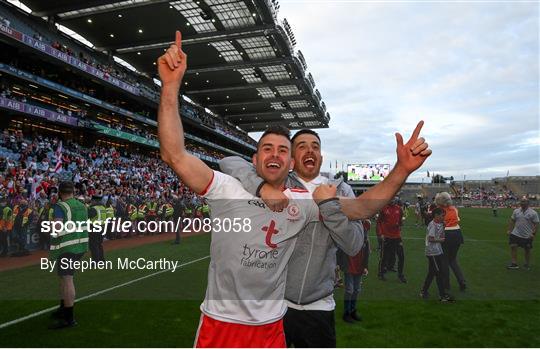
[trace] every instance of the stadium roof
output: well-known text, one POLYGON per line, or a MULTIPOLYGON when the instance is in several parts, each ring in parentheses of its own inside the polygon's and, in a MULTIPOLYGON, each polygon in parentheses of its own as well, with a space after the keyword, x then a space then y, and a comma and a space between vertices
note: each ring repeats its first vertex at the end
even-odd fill
POLYGON ((181 29, 183 36, 183 48, 188 56, 188 70, 184 79, 183 93, 191 99, 223 116, 247 131, 261 131, 271 124, 280 124, 293 128, 318 128, 327 127, 330 118, 312 77, 307 71, 307 65, 300 51, 295 51, 295 37, 286 20, 279 23, 276 16, 279 6, 276 0, 178 0, 174 1, 152 0, 98 0, 84 1, 62 0, 23 0, 35 16, 48 17, 80 34, 95 45, 96 49, 109 52, 131 64, 139 71, 152 76, 156 75, 155 61, 174 39, 174 30, 181 29))

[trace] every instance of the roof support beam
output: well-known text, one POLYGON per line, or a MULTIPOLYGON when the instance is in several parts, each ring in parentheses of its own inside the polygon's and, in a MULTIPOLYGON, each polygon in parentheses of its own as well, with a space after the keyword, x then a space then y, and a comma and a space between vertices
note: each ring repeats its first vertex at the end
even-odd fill
MULTIPOLYGON (((208 33, 199 34, 188 37, 182 39, 182 47, 199 44, 206 44, 217 41, 226 40, 232 40, 260 36, 272 35, 278 32, 273 25, 267 25, 263 26, 208 33)), ((135 46, 125 43, 100 47, 95 48, 99 50, 115 50, 119 53, 125 53, 148 50, 168 47, 172 42, 170 37, 164 37, 136 43, 135 46)))
MULTIPOLYGON (((55 7, 43 11, 35 12, 31 14, 40 17, 55 15, 62 13, 90 8, 103 5, 110 4, 112 0, 94 0, 88 1, 83 2, 79 1, 73 1, 66 5, 55 7)), ((84 13, 78 17, 83 16, 88 14, 84 13)))
POLYGON ((267 87, 279 86, 286 85, 295 85, 298 87, 303 87, 304 85, 303 81, 299 79, 288 79, 286 80, 280 80, 270 81, 267 83, 259 83, 247 84, 236 86, 227 86, 219 88, 214 88, 195 90, 188 90, 184 89, 184 93, 187 95, 208 94, 222 92, 224 93, 229 92, 242 91, 240 90, 253 89, 267 87))
MULTIPOLYGON (((235 106, 241 107, 245 106, 262 104, 267 103, 279 102, 298 101, 305 101, 309 104, 313 104, 309 99, 308 101, 308 96, 304 95, 296 95, 294 96, 287 96, 283 97, 271 98, 266 99, 262 98, 258 100, 254 100, 239 102, 230 103, 214 104, 208 105, 208 108, 218 108, 237 107, 235 106)), ((288 109, 283 111, 285 112, 290 111, 295 111, 295 109, 288 109)))
POLYGON ((75 13, 62 16, 59 20, 70 20, 90 15, 94 15, 114 11, 138 7, 170 2, 170 0, 148 0, 141 2, 134 3, 121 0, 116 1, 106 0, 97 0, 86 2, 78 1, 73 1, 72 4, 37 13, 38 16, 57 15, 61 15, 72 11, 83 10, 81 13, 75 13), (107 4, 115 4, 114 8, 93 8, 107 4))
POLYGON ((314 112, 315 116, 312 118, 306 118, 306 120, 314 119, 321 120, 323 119, 319 113, 319 109, 314 107, 304 108, 293 110, 279 111, 275 111, 259 113, 247 113, 239 114, 225 115, 229 120, 234 119, 252 119, 255 117, 259 118, 270 117, 270 118, 275 116, 280 118, 282 113, 291 112, 297 113, 300 112, 310 112, 308 111, 314 112))
POLYGON ((251 123, 242 123, 238 124, 239 127, 248 132, 262 131, 266 130, 267 127, 271 125, 284 125, 290 128, 294 129, 298 129, 306 127, 311 128, 327 128, 328 126, 326 123, 320 120, 304 120, 300 121, 296 120, 268 120, 270 121, 251 123), (302 121, 321 121, 320 125, 316 126, 307 126, 303 125, 302 121), (291 127, 290 124, 295 122, 298 123, 299 127, 291 127))
POLYGON ((261 66, 281 64, 293 64, 292 58, 287 57, 281 57, 279 58, 267 59, 263 60, 244 62, 221 64, 212 66, 190 69, 186 70, 186 74, 206 73, 211 72, 231 70, 234 69, 249 68, 261 66))

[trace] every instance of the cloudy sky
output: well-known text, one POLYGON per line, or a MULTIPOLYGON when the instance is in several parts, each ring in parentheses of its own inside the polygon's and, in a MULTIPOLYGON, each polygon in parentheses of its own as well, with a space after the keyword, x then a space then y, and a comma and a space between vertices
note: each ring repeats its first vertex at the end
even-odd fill
MULTIPOLYGON (((281 0, 280 18, 286 17, 296 36, 297 46, 303 53, 332 118, 329 129, 320 130, 324 160, 322 171, 328 171, 330 163, 352 163, 395 163, 395 132, 400 131, 407 140, 419 119, 426 122, 422 133, 434 152, 422 168, 409 178, 413 181, 421 181, 427 170, 460 179, 487 179, 509 175, 540 175, 539 86, 539 5, 538 1, 478 2, 299 0, 281 0)), ((252 134, 257 140, 260 134, 252 134)))

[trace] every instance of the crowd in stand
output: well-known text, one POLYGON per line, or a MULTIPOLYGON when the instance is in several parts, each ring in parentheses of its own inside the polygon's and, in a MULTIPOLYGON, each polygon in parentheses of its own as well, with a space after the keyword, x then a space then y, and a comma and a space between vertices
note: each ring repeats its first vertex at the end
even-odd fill
POLYGON ((28 103, 65 115, 72 117, 83 118, 87 117, 87 111, 80 108, 75 108, 71 105, 59 99, 50 99, 51 104, 42 101, 42 94, 32 91, 25 91, 19 90, 15 92, 9 86, 3 79, 0 83, 0 97, 15 100, 24 103, 28 103), (54 101, 54 104, 51 102, 54 101))
MULTIPOLYGON (((39 67, 35 65, 26 64, 17 59, 12 59, 8 65, 27 71, 33 74, 53 81, 61 85, 72 89, 101 100, 117 107, 131 111, 139 115, 152 119, 152 115, 150 111, 137 103, 130 103, 130 107, 126 109, 126 102, 119 98, 101 94, 97 92, 95 88, 79 79, 70 79, 64 78, 46 71, 43 67, 39 67)), ((182 114, 191 118, 199 121, 203 124, 225 135, 242 141, 255 146, 256 142, 252 139, 244 132, 239 130, 235 127, 226 123, 218 118, 204 112, 202 108, 198 108, 185 102, 182 107, 182 114)), ((59 100, 59 105, 57 112, 70 116, 81 117, 85 117, 87 112, 82 109, 75 111, 64 102, 59 100), (65 104, 65 109, 61 106, 65 104)), ((10 94, 8 86, 4 81, 1 85, 4 98, 6 93, 10 94)), ((143 131, 135 131, 135 134, 148 138, 143 131)), ((51 108, 45 105, 43 107, 51 108)))
MULTIPOLYGON (((140 83, 140 79, 136 78, 133 73, 126 68, 118 64, 112 63, 105 63, 97 59, 79 48, 75 49, 76 45, 69 45, 58 36, 58 38, 52 38, 46 35, 44 35, 34 26, 28 23, 24 23, 25 28, 14 28, 25 33, 29 28, 32 32, 32 38, 38 41, 43 42, 49 45, 53 48, 75 58, 84 63, 104 72, 107 75, 113 76, 118 79, 129 83, 139 88, 144 88, 147 92, 153 94, 157 100, 159 94, 159 88, 152 84, 148 86, 140 83)), ((0 15, 0 23, 7 27, 11 26, 12 21, 0 15)))
MULTIPOLYGON (((38 100, 35 100, 31 94, 26 95, 22 92, 15 94, 9 89, 5 83, 0 83, 0 97, 15 100, 23 103, 27 103, 51 110, 63 115, 84 119, 87 117, 88 113, 85 109, 74 109, 73 106, 59 100, 55 101, 55 105, 44 103, 38 100)), ((134 124, 126 125, 118 121, 115 121, 111 119, 106 122, 101 120, 94 120, 94 121, 116 130, 140 136, 150 140, 157 141, 157 136, 149 131, 145 129, 138 127, 134 124)))
POLYGON ((10 27, 11 23, 12 22, 8 19, 0 15, 0 25, 2 25, 6 27, 10 27))
POLYGON ((500 187, 492 186, 469 188, 465 187, 453 186, 454 190, 452 198, 458 202, 462 200, 467 203, 475 202, 484 205, 489 205, 494 204, 502 206, 511 206, 516 204, 519 199, 515 193, 504 186, 500 187))
POLYGON ((149 140, 157 141, 157 135, 145 129, 140 128, 133 124, 128 125, 124 124, 119 121, 109 120, 106 122, 100 120, 96 121, 103 124, 118 131, 120 131, 139 136, 145 138, 149 140))
MULTIPOLYGON (((81 61, 118 79, 129 83, 139 88, 144 88, 157 101, 159 94, 159 87, 153 83, 147 84, 141 83, 139 79, 135 78, 132 73, 125 68, 118 64, 114 63, 107 64, 100 62, 94 57, 80 50, 77 51, 72 47, 56 39, 49 38, 34 28, 32 28, 34 31, 33 38, 39 41, 45 42, 55 49, 65 53, 70 56, 74 57, 81 61)), ((202 123, 217 130, 218 132, 243 141, 252 145, 257 144, 247 134, 237 129, 233 126, 219 120, 205 113, 196 113, 196 117, 200 119, 202 123)), ((92 88, 88 88, 79 82, 75 83, 69 82, 66 86, 71 87, 75 84, 77 85, 76 89, 83 93, 94 96, 94 92, 92 88)), ((141 113, 146 116, 149 116, 148 110, 141 113)), ((32 70, 34 74, 38 68, 32 70)), ((38 75, 44 76, 44 72, 38 75)))
POLYGON ((224 122, 215 117, 204 112, 201 112, 197 109, 203 109, 201 108, 191 107, 188 103, 184 103, 181 108, 182 115, 201 122, 203 124, 215 130, 220 133, 252 145, 256 147, 256 142, 251 138, 244 132, 239 130, 235 127, 224 122))
MULTIPOLYGON (((15 28, 24 32, 29 29, 33 32, 32 37, 36 40, 43 42, 60 51, 104 72, 106 74, 133 85, 145 91, 145 95, 157 101, 159 97, 159 87, 150 81, 148 77, 137 76, 126 68, 114 62, 105 63, 99 60, 88 52, 77 45, 67 43, 67 40, 62 40, 60 37, 54 38, 44 35, 36 28, 29 23, 25 23, 26 28, 15 28)), ((227 136, 234 138, 255 146, 256 142, 252 139, 244 132, 239 130, 234 126, 228 124, 208 114, 195 112, 195 116, 204 124, 227 136)), ((95 89, 86 86, 79 81, 75 82, 67 82, 64 86, 74 88, 83 93, 94 96, 95 89)), ((35 67, 30 70, 35 74, 45 77, 45 73, 42 68, 35 67)), ((2 16, 0 21, 4 25, 9 27, 12 22, 2 16)), ((141 110, 136 113, 149 117, 150 113, 146 110, 141 110)), ((111 103, 121 107, 122 105, 111 103)), ((72 113, 66 111, 66 115, 72 113)))
MULTIPOLYGON (((19 101, 23 103, 28 103, 39 106, 64 115, 75 117, 82 119, 86 118, 87 114, 87 111, 83 109, 74 109, 73 106, 59 100, 57 101, 56 105, 46 104, 36 100, 32 99, 32 95, 25 95, 22 90, 17 93, 12 93, 5 83, 0 83, 0 96, 2 97, 19 101)), ((127 125, 116 120, 112 119, 105 120, 99 119, 95 119, 94 121, 110 128, 131 134, 140 136, 149 140, 157 141, 157 135, 147 129, 145 129, 134 124, 127 125)), ((191 150, 187 144, 189 150, 204 155, 219 159, 224 156, 220 152, 208 149, 198 146, 192 145, 191 150)))
MULTIPOLYGON (((75 142, 68 141, 63 144, 56 138, 38 135, 31 139, 24 137, 21 131, 11 132, 5 130, 0 136, 0 200, 3 204, 0 210, 8 207, 22 215, 30 209, 29 218, 24 226, 13 226, 12 241, 26 241, 19 236, 28 236, 34 228, 39 235, 38 222, 44 219, 51 205, 57 201, 58 183, 63 180, 70 180, 74 182, 78 199, 88 204, 95 195, 101 197, 101 205, 114 208, 115 216, 127 219, 149 219, 145 214, 159 214, 155 209, 153 213, 149 208, 170 205, 178 215, 184 215, 186 211, 195 212, 202 204, 201 199, 181 183, 176 176, 160 159, 137 154, 129 154, 111 147, 95 146, 88 149, 75 142), (137 216, 133 217, 128 209, 129 204, 138 208, 137 216), (59 168, 56 172, 59 154, 61 159, 59 168)), ((13 220, 21 225, 23 221, 17 221, 14 214, 13 220)), ((196 151, 200 151, 199 147, 190 145, 196 151)), ((42 240, 46 241, 45 235, 42 240)))

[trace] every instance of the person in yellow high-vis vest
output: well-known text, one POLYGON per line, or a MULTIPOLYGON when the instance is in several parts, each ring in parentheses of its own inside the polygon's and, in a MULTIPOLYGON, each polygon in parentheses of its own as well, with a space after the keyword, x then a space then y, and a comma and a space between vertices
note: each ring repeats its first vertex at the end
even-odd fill
POLYGON ((98 222, 101 224, 102 232, 103 233, 93 232, 89 234, 89 247, 91 254, 92 260, 99 261, 105 261, 103 246, 103 234, 105 227, 105 222, 108 217, 106 207, 101 204, 102 200, 102 197, 98 195, 94 195, 91 200, 90 207, 88 210, 88 217, 92 223, 98 222))
POLYGON ((205 218, 210 218, 210 208, 206 200, 204 200, 201 206, 201 213, 204 219, 205 218))
POLYGON ((28 231, 32 217, 33 211, 29 206, 27 200, 23 199, 15 206, 12 217, 13 219, 13 235, 18 245, 18 249, 15 253, 16 256, 21 256, 30 254, 26 247, 26 242, 28 231))
MULTIPOLYGON (((51 242, 49 259, 56 262, 57 271, 60 278, 60 291, 61 297, 60 308, 53 313, 53 317, 57 318, 58 322, 50 327, 52 329, 61 329, 75 326, 74 313, 75 287, 73 277, 75 270, 73 262, 80 261, 88 248, 88 231, 84 229, 68 229, 62 230, 55 234, 51 234, 51 242)), ((86 222, 88 219, 88 213, 86 208, 83 203, 74 198, 74 186, 72 182, 61 182, 58 187, 60 200, 54 207, 54 211, 53 215, 55 226, 58 230, 61 226, 60 222, 66 225, 69 221, 76 227, 78 222, 86 222)))
POLYGON ((12 210, 8 204, 6 198, 2 198, 0 201, 0 257, 4 257, 8 255, 9 250, 8 237, 11 233, 12 223, 12 210))
POLYGON ((147 210, 147 206, 145 203, 141 203, 137 208, 137 219, 140 220, 144 220, 146 216, 147 210))
POLYGON ((165 221, 169 221, 173 218, 174 210, 173 205, 167 202, 165 202, 159 206, 158 215, 160 219, 165 221))
POLYGON ((128 199, 127 207, 127 211, 128 217, 131 222, 132 229, 128 230, 127 237, 131 237, 132 230, 134 233, 137 225, 138 213, 138 209, 131 199, 128 199))
MULTIPOLYGON (((145 220, 146 218, 147 209, 147 205, 145 203, 141 203, 138 207, 137 212, 137 223, 145 220)), ((143 234, 139 231, 137 233, 139 234, 143 234)))
POLYGON ((194 218, 194 214, 193 216, 194 211, 193 206, 192 204, 188 202, 185 206, 184 212, 184 216, 188 218, 194 218))
POLYGON ((106 217, 104 218, 110 218, 111 220, 108 225, 107 230, 107 238, 110 240, 116 239, 120 237, 120 234, 113 229, 113 224, 112 219, 115 218, 115 211, 111 199, 109 199, 106 204, 105 207, 105 211, 106 217))
MULTIPOLYGON (((147 209, 146 216, 146 222, 155 221, 158 219, 158 202, 154 199, 152 196, 146 204, 147 209)), ((148 230, 148 231, 150 235, 154 235, 156 231, 152 230, 148 230)), ((161 233, 160 231, 156 233, 161 233)))
POLYGON ((42 222, 47 221, 53 221, 53 216, 54 210, 51 203, 47 201, 38 211, 38 216, 37 229, 39 236, 39 244, 43 250, 49 250, 50 238, 50 234, 44 231, 41 227, 42 222))

